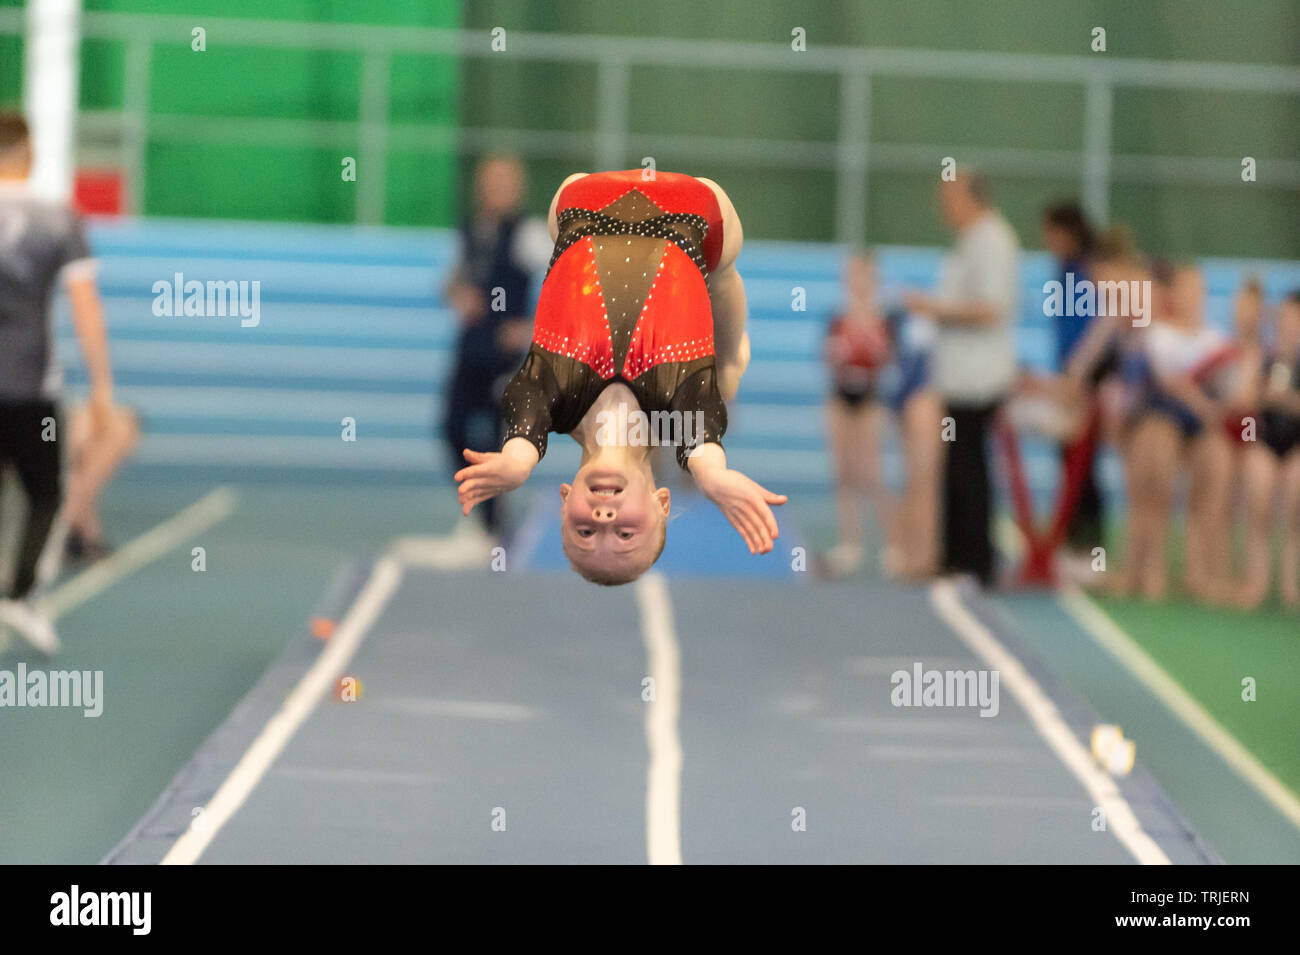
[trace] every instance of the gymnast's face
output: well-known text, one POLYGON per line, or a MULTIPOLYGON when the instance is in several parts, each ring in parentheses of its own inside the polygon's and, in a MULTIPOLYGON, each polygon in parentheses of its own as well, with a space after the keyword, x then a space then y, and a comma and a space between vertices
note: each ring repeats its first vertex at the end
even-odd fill
POLYGON ((581 574, 599 582, 625 582, 636 578, 653 564, 662 547, 665 521, 670 508, 670 491, 666 488, 655 488, 649 469, 584 466, 576 475, 572 485, 561 485, 562 538, 565 553, 581 574))

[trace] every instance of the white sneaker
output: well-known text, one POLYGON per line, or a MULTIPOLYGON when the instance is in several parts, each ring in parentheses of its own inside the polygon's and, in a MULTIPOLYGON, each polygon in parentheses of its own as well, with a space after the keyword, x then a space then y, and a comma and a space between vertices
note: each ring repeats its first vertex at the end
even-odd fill
POLYGON ((464 569, 486 564, 497 542, 476 522, 464 521, 448 536, 408 536, 397 539, 392 546, 392 553, 409 565, 437 569, 464 569))
POLYGON ((455 554, 468 564, 487 559, 496 542, 479 521, 470 519, 461 521, 455 529, 449 540, 455 554))
POLYGON ((0 603, 0 621, 12 628, 34 648, 47 656, 51 656, 59 652, 61 645, 49 616, 36 608, 27 600, 2 599, 0 603))

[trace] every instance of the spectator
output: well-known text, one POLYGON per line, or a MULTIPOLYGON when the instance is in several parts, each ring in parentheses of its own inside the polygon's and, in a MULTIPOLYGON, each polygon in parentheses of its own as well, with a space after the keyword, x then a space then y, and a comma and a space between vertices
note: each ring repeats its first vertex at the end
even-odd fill
POLYGON ((988 433, 993 417, 1017 376, 1013 327, 1019 300, 1019 242, 1012 228, 991 204, 987 183, 980 174, 967 170, 940 185, 939 198, 945 223, 956 233, 956 246, 944 262, 937 294, 910 292, 904 302, 911 311, 931 318, 937 325, 932 371, 934 385, 945 400, 948 425, 943 490, 942 569, 950 573, 970 573, 986 586, 994 582, 995 564, 991 524, 993 490, 988 471, 988 433))
POLYGON ((940 495, 940 464, 943 452, 941 433, 944 402, 933 386, 930 369, 935 327, 933 322, 900 309, 889 313, 892 329, 893 379, 887 400, 890 410, 896 415, 904 470, 904 484, 899 515, 895 523, 899 546, 886 570, 896 577, 914 580, 928 579, 936 573, 937 561, 940 495))
POLYGON ((1300 290, 1290 292, 1278 310, 1274 339, 1267 351, 1260 356, 1250 381, 1260 410, 1258 439, 1246 450, 1246 494, 1248 521, 1246 573, 1238 586, 1237 601, 1250 610, 1261 605, 1268 593, 1270 582, 1269 552, 1272 528, 1281 529, 1280 594, 1284 607, 1300 610, 1300 290), (1274 505, 1281 504, 1279 521, 1274 505))
MULTIPOLYGON (((447 444, 452 474, 465 466, 464 450, 497 451, 501 442, 502 430, 499 401, 506 382, 519 366, 532 338, 529 289, 531 276, 547 266, 553 247, 545 222, 524 217, 520 210, 525 188, 524 168, 518 159, 508 156, 487 156, 477 166, 475 187, 476 209, 460 226, 458 256, 444 293, 458 316, 459 328, 454 366, 446 388, 442 433, 447 444)), ((504 521, 502 500, 487 501, 480 511, 484 531, 476 531, 468 521, 461 524, 457 536, 469 549, 480 548, 501 536, 504 521)))
MULTIPOLYGON (((1075 289, 1081 293, 1093 279, 1092 257, 1095 249, 1095 234, 1085 214, 1077 202, 1065 201, 1048 207, 1044 212, 1042 226, 1043 243, 1056 260, 1058 280, 1068 296, 1075 289)), ((1091 572, 1092 549, 1103 542, 1103 503, 1095 471, 1096 451, 1085 465, 1075 509, 1066 533, 1066 564, 1074 577, 1086 579, 1091 572)), ((1077 297, 1055 319, 1057 371, 1066 372, 1095 317, 1095 297, 1077 297)), ((1093 405, 1097 399, 1097 387, 1102 380, 1115 372, 1117 366, 1112 348, 1090 371, 1077 396, 1084 405, 1093 405)), ((1061 445, 1061 456, 1063 469, 1070 446, 1061 445)))
POLYGON ((36 582, 37 566, 60 504, 62 434, 58 403, 62 381, 52 331, 50 301, 61 279, 68 288, 75 328, 86 360, 92 387, 88 410, 91 431, 105 431, 114 414, 112 380, 102 310, 94 279, 94 267, 79 219, 71 210, 32 198, 25 187, 33 164, 30 136, 25 119, 15 114, 0 114, 0 467, 10 463, 16 471, 29 505, 9 598, 0 600, 0 619, 41 652, 52 654, 60 648, 52 622, 29 598, 36 582))
POLYGON ((876 263, 868 251, 856 251, 849 256, 844 267, 845 304, 834 316, 827 330, 825 357, 833 384, 825 408, 834 469, 838 541, 825 558, 831 576, 844 576, 857 572, 863 560, 861 498, 870 498, 884 534, 886 551, 899 547, 894 529, 896 508, 881 478, 880 457, 881 424, 885 415, 879 383, 881 371, 890 359, 891 344, 889 322, 878 305, 876 263))
MULTIPOLYGON (((1127 558, 1105 578, 1094 575, 1075 581, 1084 586, 1097 586, 1104 578, 1113 593, 1128 593, 1145 573, 1150 557, 1137 542, 1156 539, 1149 529, 1155 517, 1151 508, 1138 506, 1150 481, 1135 442, 1141 438, 1138 427, 1151 385, 1151 375, 1147 355, 1147 339, 1155 303, 1140 291, 1137 298, 1103 302, 1099 295, 1095 315, 1071 351, 1061 379, 1063 400, 1077 402, 1079 395, 1094 393, 1100 413, 1100 439, 1118 452, 1124 471, 1126 516, 1122 523, 1127 558), (1113 364, 1115 373, 1108 376, 1101 371, 1105 364, 1113 364)), ((1090 263, 1093 282, 1132 289, 1152 288, 1151 264, 1138 251, 1130 231, 1125 226, 1112 226, 1098 238, 1096 251, 1090 263)))
POLYGON ((1143 335, 1145 372, 1126 452, 1131 497, 1126 564, 1118 583, 1152 600, 1162 600, 1167 591, 1167 546, 1179 472, 1189 475, 1185 553, 1186 588, 1191 595, 1215 602, 1224 599, 1228 561, 1226 518, 1231 470, 1231 445, 1224 430, 1225 404, 1215 392, 1215 370, 1231 359, 1234 350, 1231 342, 1204 322, 1204 279, 1196 266, 1159 264, 1153 270, 1152 323, 1143 335))
POLYGON ((139 416, 130 408, 122 406, 115 407, 103 428, 93 429, 89 412, 84 406, 74 409, 69 416, 67 435, 69 440, 67 489, 62 517, 66 524, 65 557, 74 562, 92 562, 110 555, 113 549, 104 534, 98 507, 100 493, 138 445, 140 437, 139 416))

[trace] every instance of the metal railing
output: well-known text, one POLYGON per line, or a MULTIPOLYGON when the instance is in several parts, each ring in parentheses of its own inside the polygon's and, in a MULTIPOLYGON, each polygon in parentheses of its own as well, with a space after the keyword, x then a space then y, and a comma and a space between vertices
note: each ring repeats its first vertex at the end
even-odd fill
MULTIPOLYGON (((507 31, 507 52, 494 52, 488 31, 85 12, 80 20, 83 37, 125 43, 123 110, 82 114, 83 133, 119 135, 130 195, 138 201, 145 180, 147 142, 245 141, 292 145, 359 146, 358 163, 372 171, 357 182, 356 219, 363 223, 383 222, 386 157, 390 149, 403 148, 473 154, 505 144, 526 159, 563 159, 600 170, 639 165, 641 156, 672 154, 674 164, 729 162, 781 168, 834 170, 836 187, 836 239, 846 243, 866 234, 868 176, 873 171, 934 171, 944 146, 873 141, 870 136, 872 81, 881 76, 1076 85, 1085 92, 1081 151, 963 146, 961 156, 991 173, 1077 178, 1086 207, 1102 222, 1107 221, 1111 182, 1222 185, 1239 179, 1239 159, 1112 153, 1113 103, 1117 87, 1300 95, 1300 67, 1123 58, 1104 53, 1082 56, 814 46, 802 53, 780 44, 602 36, 507 31), (191 29, 202 25, 210 43, 354 52, 362 58, 358 117, 339 121, 150 114, 151 52, 158 43, 189 43, 191 29), (393 55, 413 53, 589 64, 596 69, 598 97, 594 129, 579 132, 475 127, 449 128, 390 120, 388 89, 393 55), (838 131, 834 142, 637 134, 629 128, 628 112, 633 66, 701 66, 718 68, 835 75, 839 85, 838 131)), ((1300 161, 1285 157, 1257 157, 1260 188, 1300 189, 1300 161)), ((0 34, 22 34, 22 10, 0 10, 0 34)))

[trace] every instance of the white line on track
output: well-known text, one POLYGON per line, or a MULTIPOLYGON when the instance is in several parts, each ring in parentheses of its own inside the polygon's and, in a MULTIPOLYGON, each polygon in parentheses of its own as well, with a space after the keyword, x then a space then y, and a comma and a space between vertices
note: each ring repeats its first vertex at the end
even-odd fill
MULTIPOLYGON (((1091 638, 1114 657, 1180 720, 1291 823, 1300 829, 1300 797, 1267 769, 1193 697, 1128 635, 1084 590, 1072 583, 1063 583, 1057 587, 1057 602, 1091 638)), ((997 525, 999 546, 1014 558, 1019 556, 1022 546, 1016 526, 1004 517, 997 525)))
POLYGON ((1264 766, 1077 586, 1065 585, 1058 591, 1058 601, 1087 634, 1118 660, 1191 730, 1294 825, 1300 828, 1300 799, 1264 766))
POLYGON ((220 830, 239 809, 295 733, 340 675, 399 586, 403 574, 402 563, 392 556, 385 556, 377 562, 365 586, 323 650, 249 748, 191 826, 177 841, 162 859, 162 864, 194 864, 220 830))
POLYGON ((181 544, 224 520, 234 511, 237 499, 234 490, 223 486, 215 489, 177 514, 146 532, 39 599, 38 603, 52 618, 56 618, 94 597, 124 577, 157 559, 181 544))
POLYGON ((1069 729, 1055 705, 1024 667, 964 605, 954 585, 941 580, 929 589, 930 602, 939 616, 984 663, 999 672, 1001 682, 1025 710, 1035 728, 1065 765, 1084 787, 1096 806, 1103 810, 1108 828, 1141 864, 1169 864, 1170 860, 1161 848, 1144 830, 1113 779, 1094 763, 1088 751, 1069 729))
POLYGON ((683 757, 678 725, 681 685, 680 650, 674 628, 670 595, 665 579, 659 574, 651 572, 641 577, 635 585, 644 643, 647 651, 649 675, 654 681, 655 699, 646 704, 645 730, 649 756, 646 803, 647 855, 649 864, 681 864, 680 789, 683 757))

